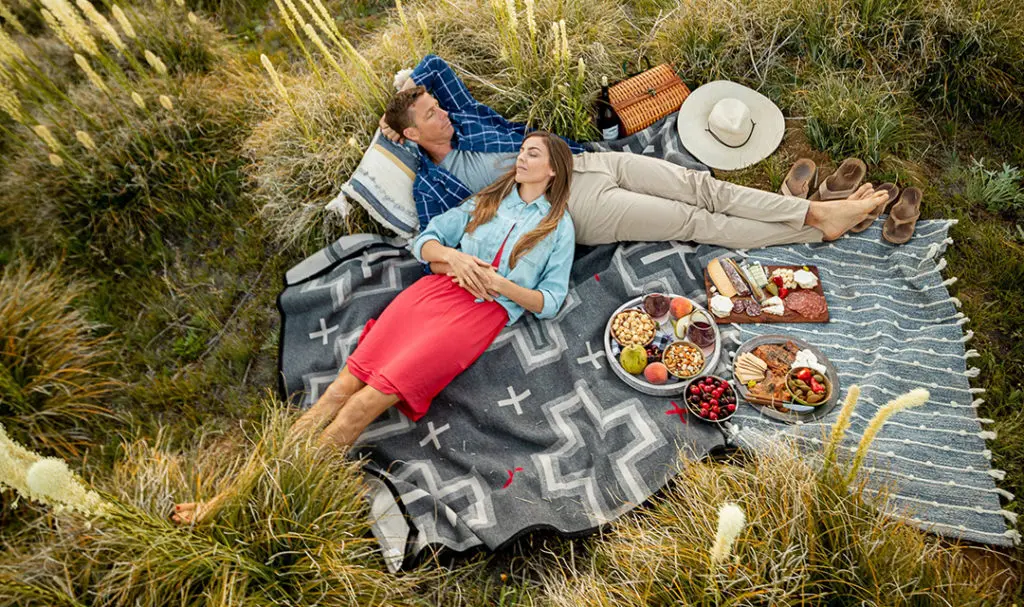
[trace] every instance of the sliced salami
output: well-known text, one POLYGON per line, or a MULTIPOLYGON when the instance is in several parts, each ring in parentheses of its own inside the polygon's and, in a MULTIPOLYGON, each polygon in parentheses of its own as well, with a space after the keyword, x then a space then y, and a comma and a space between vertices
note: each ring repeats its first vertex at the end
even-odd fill
POLYGON ((734 299, 732 313, 735 314, 740 314, 745 312, 745 300, 740 298, 734 299))
POLYGON ((744 304, 745 308, 745 312, 748 316, 755 317, 760 316, 762 310, 760 305, 755 301, 747 299, 744 304))
POLYGON ((826 312, 827 308, 825 299, 822 295, 810 290, 801 290, 790 293, 785 299, 785 303, 787 308, 806 318, 816 318, 821 316, 826 312))

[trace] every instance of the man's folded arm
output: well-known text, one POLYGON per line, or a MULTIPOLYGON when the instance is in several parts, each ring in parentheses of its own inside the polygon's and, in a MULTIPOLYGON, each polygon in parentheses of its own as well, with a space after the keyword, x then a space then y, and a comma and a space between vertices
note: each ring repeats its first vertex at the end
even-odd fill
POLYGON ((448 63, 436 55, 430 54, 425 56, 413 70, 411 78, 416 84, 424 86, 431 95, 436 99, 443 109, 449 112, 465 111, 480 105, 448 63))

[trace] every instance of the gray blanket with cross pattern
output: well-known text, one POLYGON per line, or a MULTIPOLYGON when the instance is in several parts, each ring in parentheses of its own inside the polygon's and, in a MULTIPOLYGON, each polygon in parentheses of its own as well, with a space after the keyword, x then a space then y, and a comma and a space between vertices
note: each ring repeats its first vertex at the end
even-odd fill
MULTIPOLYGON (((687 418, 671 399, 644 395, 628 387, 610 371, 603 349, 603 330, 608 316, 624 301, 654 283, 657 289, 699 296, 696 257, 690 267, 680 255, 639 247, 606 246, 588 251, 577 258, 567 299, 556 319, 541 321, 529 314, 504 330, 481 358, 436 397, 428 413, 414 424, 393 408, 369 426, 356 445, 374 476, 376 532, 392 567, 431 544, 461 551, 479 545, 494 549, 527 531, 546 528, 570 535, 591 531, 643 502, 674 475, 681 455, 698 459, 727 443, 719 429, 687 418)), ((397 242, 368 234, 344 237, 290 271, 279 303, 283 317, 281 366, 285 392, 310 405, 332 380, 354 349, 365 320, 377 316, 398 292, 422 276, 421 266, 397 242)))

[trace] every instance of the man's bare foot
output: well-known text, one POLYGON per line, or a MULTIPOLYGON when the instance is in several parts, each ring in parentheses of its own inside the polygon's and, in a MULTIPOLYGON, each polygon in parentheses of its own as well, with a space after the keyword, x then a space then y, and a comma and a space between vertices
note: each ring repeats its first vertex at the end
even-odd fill
POLYGON ((193 503, 186 503, 176 504, 174 508, 174 512, 171 516, 171 520, 175 523, 182 526, 201 523, 208 517, 212 510, 208 502, 195 502, 193 503))
POLYGON ((883 202, 888 199, 889 193, 883 190, 875 191, 870 183, 865 183, 847 199, 826 201, 811 201, 805 224, 819 229, 823 234, 823 240, 828 241, 837 239, 866 218, 877 207, 883 202))

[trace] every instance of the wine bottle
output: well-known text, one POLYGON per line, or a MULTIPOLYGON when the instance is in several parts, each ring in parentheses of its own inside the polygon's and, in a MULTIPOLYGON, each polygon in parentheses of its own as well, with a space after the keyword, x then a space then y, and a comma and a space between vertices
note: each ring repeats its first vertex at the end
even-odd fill
POLYGON ((602 77, 601 92, 597 102, 597 126, 601 133, 602 139, 607 141, 614 140, 619 138, 619 123, 618 118, 611 104, 609 96, 609 87, 607 77, 602 77))

